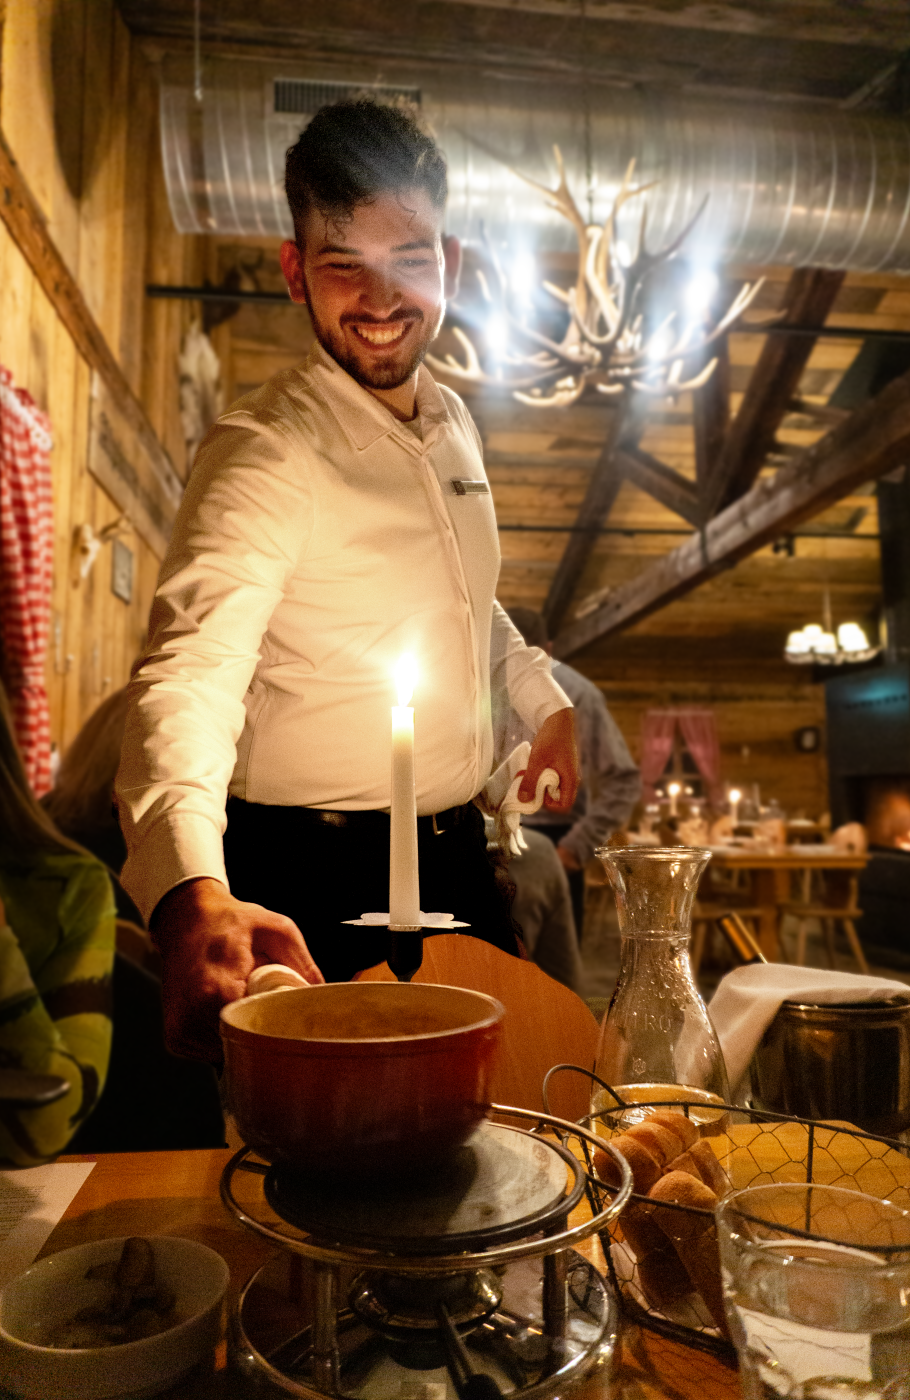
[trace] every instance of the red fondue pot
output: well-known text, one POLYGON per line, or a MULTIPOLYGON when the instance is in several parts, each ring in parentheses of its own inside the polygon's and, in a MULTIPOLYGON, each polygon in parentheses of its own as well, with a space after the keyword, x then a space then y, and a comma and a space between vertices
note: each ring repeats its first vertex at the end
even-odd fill
POLYGON ((475 991, 427 984, 339 983, 252 995, 226 1006, 220 1014, 229 1105, 243 1140, 265 1158, 309 1171, 376 1175, 432 1164, 465 1141, 484 1114, 504 1009, 500 1002, 475 991))

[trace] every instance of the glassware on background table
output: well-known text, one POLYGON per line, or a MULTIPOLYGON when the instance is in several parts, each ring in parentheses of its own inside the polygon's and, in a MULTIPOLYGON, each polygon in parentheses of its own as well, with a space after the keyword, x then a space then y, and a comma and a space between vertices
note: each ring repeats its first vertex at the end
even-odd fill
MULTIPOLYGON (((707 850, 683 847, 598 848, 597 853, 615 893, 622 944, 619 977, 601 1032, 594 1072, 614 1088, 625 1103, 677 1099, 704 1100, 706 1104, 726 1102, 729 1096, 726 1071, 720 1046, 693 976, 689 955, 692 910, 699 879, 711 857, 707 850)), ((601 1120, 611 1128, 626 1127, 637 1115, 627 1113, 620 1124, 610 1109, 616 1105, 604 1089, 595 1088, 590 1112, 607 1116, 601 1120)), ((707 1109, 703 1121, 719 1118, 707 1109)))
POLYGON ((910 1400, 910 1212, 862 1192, 824 1185, 792 1183, 755 1186, 730 1194, 716 1210, 726 1312, 740 1362, 740 1376, 745 1400, 910 1400))

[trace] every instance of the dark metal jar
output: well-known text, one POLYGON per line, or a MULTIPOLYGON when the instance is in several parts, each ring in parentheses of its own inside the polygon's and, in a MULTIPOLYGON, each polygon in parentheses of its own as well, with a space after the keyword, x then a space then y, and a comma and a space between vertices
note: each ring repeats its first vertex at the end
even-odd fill
POLYGON ((752 1098, 757 1108, 815 1119, 848 1121, 868 1132, 890 1136, 910 1128, 910 988, 907 996, 879 1002, 810 1005, 785 1002, 764 1034, 751 1063, 752 1098))

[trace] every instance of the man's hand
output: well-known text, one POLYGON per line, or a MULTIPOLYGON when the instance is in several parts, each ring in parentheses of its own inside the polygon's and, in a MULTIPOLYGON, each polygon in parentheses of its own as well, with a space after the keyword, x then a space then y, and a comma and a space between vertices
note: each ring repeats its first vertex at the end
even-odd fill
POLYGON ((222 1056, 219 1032, 220 1008, 244 995, 249 974, 257 966, 279 962, 295 969, 313 985, 324 980, 294 922, 285 916, 234 898, 220 881, 202 877, 176 886, 159 902, 151 920, 151 935, 162 956, 162 987, 166 1043, 171 1052, 220 1064, 222 1056))
POLYGON ((579 783, 578 759, 576 746, 574 712, 570 706, 550 716, 539 729, 533 743, 526 771, 518 795, 520 801, 531 801, 534 797, 539 776, 548 767, 556 770, 560 781, 560 801, 556 803, 547 790, 543 806, 554 811, 567 812, 574 806, 579 783))

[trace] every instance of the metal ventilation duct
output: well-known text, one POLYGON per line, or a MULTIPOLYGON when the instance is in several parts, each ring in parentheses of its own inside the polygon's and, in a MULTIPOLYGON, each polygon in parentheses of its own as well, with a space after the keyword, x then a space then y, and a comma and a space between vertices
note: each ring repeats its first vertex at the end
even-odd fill
MULTIPOLYGON (((554 142, 561 147, 575 196, 590 219, 603 220, 630 158, 636 158, 636 179, 661 182, 649 195, 649 242, 655 247, 677 234, 707 194, 709 203, 689 246, 700 259, 910 272, 910 124, 895 119, 818 109, 744 106, 627 88, 538 86, 501 80, 429 74, 418 91, 406 82, 396 85, 384 74, 379 92, 418 98, 448 157, 450 181, 448 229, 468 241, 487 236, 502 248, 556 250, 573 248, 572 230, 509 166, 545 183, 555 184, 554 142)), ((195 102, 191 69, 184 60, 170 56, 163 66, 161 100, 164 166, 173 217, 180 232, 290 236, 292 229, 283 190, 284 156, 308 118, 325 100, 375 85, 357 72, 344 85, 278 62, 214 59, 206 63, 203 101, 195 102)), ((620 237, 632 238, 637 219, 634 204, 620 224, 620 237)))

